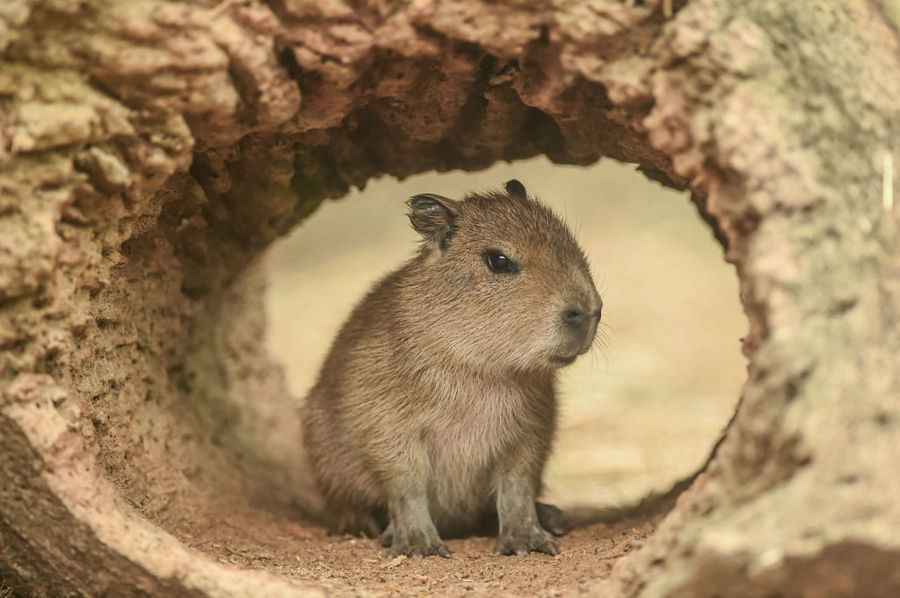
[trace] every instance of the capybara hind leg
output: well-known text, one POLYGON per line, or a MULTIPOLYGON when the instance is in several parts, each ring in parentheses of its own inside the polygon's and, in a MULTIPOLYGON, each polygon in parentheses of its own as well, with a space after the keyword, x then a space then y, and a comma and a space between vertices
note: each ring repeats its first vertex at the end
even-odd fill
POLYGON ((563 511, 556 506, 539 502, 536 502, 535 505, 538 519, 543 528, 558 537, 565 535, 571 530, 571 526, 563 511))

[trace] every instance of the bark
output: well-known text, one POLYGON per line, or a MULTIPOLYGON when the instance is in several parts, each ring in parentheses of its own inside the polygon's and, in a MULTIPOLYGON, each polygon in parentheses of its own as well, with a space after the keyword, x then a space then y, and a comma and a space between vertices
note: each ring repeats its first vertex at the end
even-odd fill
POLYGON ((482 168, 494 162, 545 154, 557 162, 584 164, 606 157, 639 164, 650 177, 693 192, 737 268, 751 331, 745 342, 750 374, 735 418, 714 457, 644 547, 621 560, 595 590, 609 596, 894 596, 900 594, 900 507, 895 468, 900 455, 900 253, 897 215, 882 206, 882 163, 900 136, 900 51, 894 2, 814 0, 803 2, 712 0, 676 1, 671 19, 658 1, 548 2, 283 0, 206 3, 6 0, 0 13, 0 568, 17 583, 53 595, 307 596, 321 593, 268 571, 230 569, 212 558, 199 540, 226 516, 250 526, 289 511, 319 509, 301 464, 297 412, 277 369, 264 354, 261 252, 328 198, 382 175, 402 177, 421 171, 482 168))

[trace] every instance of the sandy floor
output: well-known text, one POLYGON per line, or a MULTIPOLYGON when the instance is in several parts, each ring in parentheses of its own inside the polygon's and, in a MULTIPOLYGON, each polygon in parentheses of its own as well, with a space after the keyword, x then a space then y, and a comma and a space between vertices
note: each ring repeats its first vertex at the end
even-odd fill
POLYGON ((561 540, 562 553, 555 557, 539 554, 522 557, 508 557, 494 554, 494 538, 476 537, 446 542, 453 554, 451 558, 390 557, 375 540, 341 536, 330 536, 320 529, 287 522, 260 512, 230 513, 227 519, 213 517, 205 521, 202 516, 184 524, 189 534, 173 530, 187 545, 209 554, 225 565, 246 569, 263 569, 299 584, 322 588, 334 597, 433 596, 550 597, 583 593, 591 583, 607 576, 616 560, 638 548, 652 532, 670 502, 664 499, 639 512, 623 513, 612 517, 608 514, 583 514, 579 527, 561 540))
POLYGON ((662 491, 699 465, 731 413, 746 373, 738 342, 747 326, 740 309, 735 272, 723 260, 721 250, 686 198, 646 180, 630 166, 608 161, 589 169, 552 165, 543 158, 495 167, 479 173, 426 174, 400 182, 382 179, 363 191, 327 205, 273 249, 270 261, 274 273, 269 302, 272 326, 271 348, 284 362, 293 391, 301 397, 312 383, 333 335, 356 302, 376 279, 402 262, 415 248, 416 238, 404 214, 404 200, 414 193, 433 192, 459 197, 469 190, 497 187, 514 176, 567 220, 588 254, 605 304, 602 348, 564 371, 562 382, 562 431, 547 476, 551 499, 564 506, 583 505, 609 506, 633 502, 653 490, 662 491))

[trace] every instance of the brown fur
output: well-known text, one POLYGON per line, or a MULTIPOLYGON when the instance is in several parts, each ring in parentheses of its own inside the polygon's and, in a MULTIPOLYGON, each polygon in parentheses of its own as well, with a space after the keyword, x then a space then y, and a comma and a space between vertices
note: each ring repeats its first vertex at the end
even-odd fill
POLYGON ((500 552, 519 553, 535 550, 555 553, 555 543, 546 535, 548 506, 538 505, 535 521, 534 499, 541 490, 543 470, 554 439, 557 417, 556 370, 591 346, 601 305, 585 256, 564 224, 544 206, 526 197, 524 187, 512 180, 504 193, 473 194, 458 202, 435 196, 417 196, 411 200, 410 219, 424 240, 416 256, 375 285, 357 306, 333 343, 317 382, 306 399, 304 419, 306 449, 326 502, 331 526, 339 531, 378 532, 391 521, 385 540, 397 554, 448 554, 439 537, 472 532, 500 512, 500 552), (521 270, 515 274, 491 272, 483 253, 495 248, 517 261, 521 270), (593 315, 583 330, 573 331, 561 316, 573 305, 593 315))

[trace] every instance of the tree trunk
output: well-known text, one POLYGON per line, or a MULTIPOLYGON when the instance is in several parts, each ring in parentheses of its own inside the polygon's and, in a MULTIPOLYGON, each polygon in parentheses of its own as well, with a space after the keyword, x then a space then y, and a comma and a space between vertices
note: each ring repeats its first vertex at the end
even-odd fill
POLYGON ((221 563, 210 543, 227 518, 236 538, 251 527, 284 530, 291 512, 321 510, 302 464, 297 408, 264 350, 262 250, 317 207, 380 174, 401 177, 429 170, 480 169, 494 162, 545 154, 559 163, 587 164, 603 157, 637 163, 649 176, 691 191, 718 231, 738 272, 751 331, 744 343, 750 372, 738 411, 715 455, 643 547, 596 574, 598 596, 900 596, 900 487, 894 472, 900 459, 900 218, 884 194, 882 171, 900 134, 900 54, 895 1, 704 0, 670 1, 535 2, 227 0, 207 3, 6 0, 0 12, 0 570, 14 585, 48 595, 305 596, 324 592, 261 566, 237 568, 221 563))

